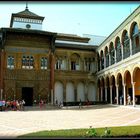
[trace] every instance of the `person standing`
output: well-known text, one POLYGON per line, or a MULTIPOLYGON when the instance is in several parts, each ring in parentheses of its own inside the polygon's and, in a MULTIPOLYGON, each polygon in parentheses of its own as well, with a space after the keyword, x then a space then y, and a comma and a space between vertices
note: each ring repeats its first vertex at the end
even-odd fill
POLYGON ((120 96, 120 105, 122 105, 122 96, 120 96))
POLYGON ((23 98, 22 103, 22 109, 25 110, 24 105, 25 107, 25 102, 23 98))
POLYGON ((79 104, 79 108, 81 108, 82 104, 81 100, 80 98, 79 104))
POLYGON ((132 96, 128 95, 128 105, 131 105, 131 97, 132 96))

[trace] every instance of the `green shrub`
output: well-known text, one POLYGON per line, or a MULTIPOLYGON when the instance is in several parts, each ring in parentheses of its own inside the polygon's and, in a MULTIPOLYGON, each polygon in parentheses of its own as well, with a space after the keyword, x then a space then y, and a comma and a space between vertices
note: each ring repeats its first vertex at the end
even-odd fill
POLYGON ((106 127, 105 128, 104 133, 102 137, 106 137, 110 136, 111 132, 111 130, 106 127))
POLYGON ((89 129, 86 133, 88 135, 86 136, 92 137, 96 137, 97 135, 97 133, 94 127, 93 129, 91 125, 89 129))

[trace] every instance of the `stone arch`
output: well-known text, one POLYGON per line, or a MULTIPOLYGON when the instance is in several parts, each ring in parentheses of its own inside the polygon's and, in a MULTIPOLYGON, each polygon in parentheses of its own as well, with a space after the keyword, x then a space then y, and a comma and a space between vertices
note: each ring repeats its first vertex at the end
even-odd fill
POLYGON ((106 86, 107 90, 106 88, 107 92, 107 102, 110 103, 110 81, 109 76, 106 76, 105 80, 106 86))
POLYGON ((113 75, 111 75, 111 79, 112 91, 112 102, 113 104, 116 103, 115 96, 116 98, 116 83, 115 76, 113 75))
POLYGON ((130 38, 132 38, 132 34, 133 28, 137 23, 138 29, 140 29, 139 24, 138 25, 137 21, 133 21, 130 26, 129 32, 130 36, 130 38))
POLYGON ((132 78, 133 76, 133 81, 135 84, 134 83, 135 93, 135 97, 137 98, 136 103, 136 104, 140 104, 140 79, 139 81, 140 75, 140 68, 139 67, 135 67, 133 71, 133 74, 132 78))
POLYGON ((124 74, 124 82, 126 86, 126 98, 125 96, 126 100, 126 104, 127 102, 127 96, 130 95, 132 100, 133 96, 132 89, 132 75, 129 70, 126 70, 124 74))
POLYGON ((123 103, 123 98, 122 100, 123 96, 123 77, 121 73, 118 73, 117 76, 116 81, 118 88, 118 103, 122 105, 123 103))
MULTIPOLYGON (((130 78, 129 78, 132 82, 131 78, 132 80, 131 72, 129 70, 125 70, 124 75, 124 81, 125 85, 126 83, 127 78, 126 80, 127 77, 127 73, 129 75, 130 73, 130 78)), ((131 83, 131 82, 130 81, 130 83, 131 83)))

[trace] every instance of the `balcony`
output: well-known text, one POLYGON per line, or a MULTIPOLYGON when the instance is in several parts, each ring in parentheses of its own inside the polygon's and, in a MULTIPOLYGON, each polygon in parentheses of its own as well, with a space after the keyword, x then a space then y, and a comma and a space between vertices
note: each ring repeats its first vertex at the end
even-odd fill
MULTIPOLYGON (((123 59, 123 60, 116 63, 112 65, 110 65, 110 66, 105 68, 105 69, 98 71, 97 75, 98 73, 98 76, 101 76, 105 74, 112 73, 116 72, 123 68, 130 67, 130 66, 135 64, 139 64, 140 60, 140 53, 138 53, 139 51, 138 50, 140 50, 140 49, 137 49, 137 52, 135 55, 131 55, 125 59, 123 59)), ((128 56, 128 54, 125 55, 128 56)))

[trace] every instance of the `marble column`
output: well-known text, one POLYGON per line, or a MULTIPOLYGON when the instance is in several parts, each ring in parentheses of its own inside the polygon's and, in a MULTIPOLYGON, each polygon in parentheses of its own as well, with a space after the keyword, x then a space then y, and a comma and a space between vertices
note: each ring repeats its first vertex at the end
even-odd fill
POLYGON ((110 102, 112 105, 112 85, 110 85, 110 102))
POLYGON ((121 45, 121 49, 122 55, 122 61, 123 59, 124 52, 123 49, 124 47, 122 43, 121 45))
POLYGON ((107 86, 105 86, 105 101, 107 101, 107 86))
POLYGON ((132 41, 131 37, 129 41, 130 45, 130 57, 132 54, 132 41))
POLYGON ((118 89, 119 85, 116 85, 116 92, 117 102, 117 106, 119 103, 118 96, 119 98, 118 94, 118 91, 119 87, 118 89))
POLYGON ((135 108, 135 83, 137 82, 132 82, 132 86, 133 96, 133 105, 135 108))
POLYGON ((127 84, 123 83, 123 90, 124 96, 123 94, 124 100, 124 104, 126 107, 126 85, 127 84))

